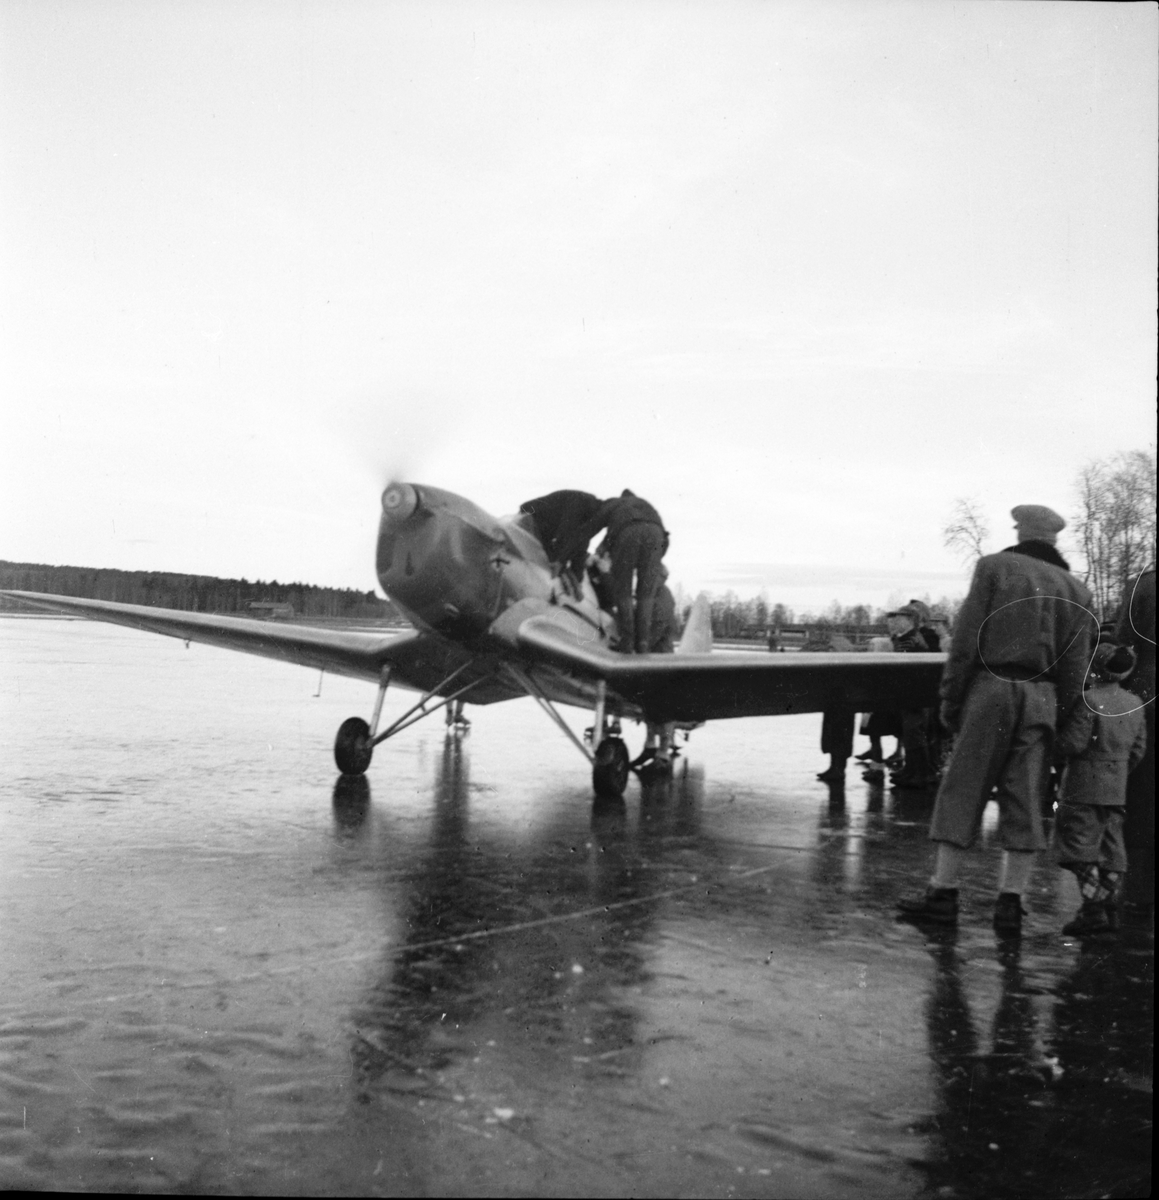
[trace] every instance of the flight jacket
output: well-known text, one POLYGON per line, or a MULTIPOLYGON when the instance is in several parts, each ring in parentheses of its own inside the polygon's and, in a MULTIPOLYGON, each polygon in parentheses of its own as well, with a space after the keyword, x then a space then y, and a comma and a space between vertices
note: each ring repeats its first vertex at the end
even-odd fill
POLYGON ((625 495, 605 500, 588 522, 582 526, 570 545, 561 548, 560 555, 567 556, 581 543, 586 546, 593 536, 606 528, 609 547, 614 555, 616 540, 626 527, 640 521, 658 526, 664 534, 664 549, 667 550, 668 536, 658 512, 650 503, 627 491, 625 495))
POLYGON ((960 608, 939 690, 943 705, 959 711, 974 678, 986 671, 1003 678, 1054 682, 1059 710, 1067 713, 1081 696, 1093 635, 1097 630, 1090 591, 1070 574, 1067 564, 1049 543, 1026 541, 978 560, 967 597, 960 608))

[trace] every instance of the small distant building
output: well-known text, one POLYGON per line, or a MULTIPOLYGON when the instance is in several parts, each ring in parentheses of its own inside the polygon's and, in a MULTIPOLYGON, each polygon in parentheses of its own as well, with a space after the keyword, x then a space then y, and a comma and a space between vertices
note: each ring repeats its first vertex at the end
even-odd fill
POLYGON ((294 606, 288 602, 251 602, 248 607, 253 615, 263 619, 282 620, 294 617, 294 606))

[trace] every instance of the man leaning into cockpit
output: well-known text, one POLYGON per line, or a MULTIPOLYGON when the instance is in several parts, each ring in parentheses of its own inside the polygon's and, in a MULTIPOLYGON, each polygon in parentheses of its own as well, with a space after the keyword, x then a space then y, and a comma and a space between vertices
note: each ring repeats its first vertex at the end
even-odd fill
POLYGON ((538 537, 551 564, 553 573, 562 574, 570 590, 578 595, 586 564, 589 539, 581 539, 580 532, 601 507, 602 501, 593 494, 582 491, 564 489, 521 503, 520 512, 532 516, 538 537))

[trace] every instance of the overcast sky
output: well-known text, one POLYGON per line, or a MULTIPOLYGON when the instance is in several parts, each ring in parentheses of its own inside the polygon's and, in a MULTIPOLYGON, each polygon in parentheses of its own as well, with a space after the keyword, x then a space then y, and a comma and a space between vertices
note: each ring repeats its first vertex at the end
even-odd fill
POLYGON ((734 588, 800 606, 963 591, 964 573, 940 534, 956 497, 978 496, 992 521, 991 550, 1011 542, 1009 507, 1031 501, 1073 513, 1073 477, 1085 461, 1154 442, 1159 17, 1155 5, 1043 2, 454 2, 0 0, 0 559, 201 573, 371 588, 379 493, 392 473, 462 493, 498 515, 559 486, 612 495, 627 485, 656 503, 672 533, 671 574, 688 590, 734 588))

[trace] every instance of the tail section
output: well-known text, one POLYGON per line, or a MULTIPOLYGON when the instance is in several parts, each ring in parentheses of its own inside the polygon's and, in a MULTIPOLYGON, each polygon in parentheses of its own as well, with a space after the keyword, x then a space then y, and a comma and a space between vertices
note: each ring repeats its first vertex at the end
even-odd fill
POLYGON ((676 653, 709 653, 713 647, 709 601, 707 595, 701 592, 692 605, 679 643, 676 648, 676 653))

